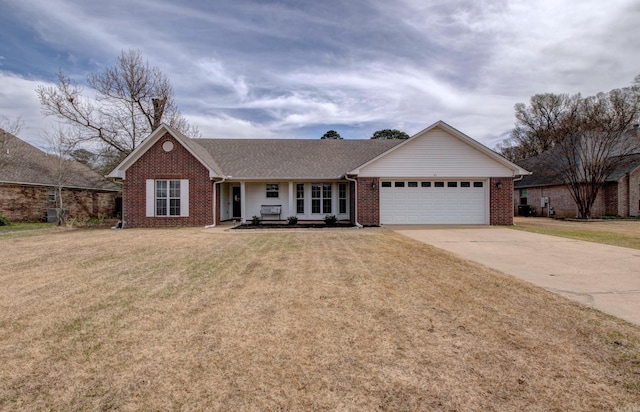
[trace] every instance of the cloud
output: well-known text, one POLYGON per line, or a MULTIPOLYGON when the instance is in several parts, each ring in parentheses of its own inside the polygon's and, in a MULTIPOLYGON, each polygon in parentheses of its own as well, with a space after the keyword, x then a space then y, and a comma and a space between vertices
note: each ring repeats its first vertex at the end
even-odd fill
POLYGON ((19 137, 37 146, 41 147, 45 143, 42 137, 43 131, 50 126, 51 122, 48 122, 40 112, 40 104, 35 91, 38 85, 44 84, 36 80, 26 78, 10 73, 0 71, 0 114, 11 121, 15 121, 19 118, 24 122, 24 126, 21 130, 19 137))
POLYGON ((513 127, 513 104, 527 101, 531 95, 547 91, 590 94, 628 85, 640 69, 640 36, 636 36, 640 7, 635 0, 617 0, 604 5, 598 0, 576 2, 500 0, 426 2, 421 0, 300 2, 289 0, 270 2, 248 0, 192 1, 147 0, 98 2, 75 0, 6 0, 6 18, 15 23, 7 38, 11 47, 0 45, 0 68, 5 69, 0 85, 6 84, 11 75, 22 99, 31 99, 31 104, 21 106, 30 123, 41 124, 34 86, 53 78, 59 67, 81 84, 89 73, 111 65, 122 49, 139 49, 152 66, 159 66, 173 83, 177 105, 192 123, 198 125, 204 136, 251 137, 316 137, 319 130, 345 128, 352 137, 368 137, 373 130, 392 127, 414 133, 441 119, 491 147, 513 127))

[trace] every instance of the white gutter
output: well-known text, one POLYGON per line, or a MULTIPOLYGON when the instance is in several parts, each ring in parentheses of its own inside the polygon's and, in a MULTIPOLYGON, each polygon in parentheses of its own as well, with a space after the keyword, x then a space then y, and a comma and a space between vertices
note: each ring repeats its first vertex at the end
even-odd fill
POLYGON ((358 221, 358 196, 357 181, 358 180, 349 178, 347 174, 344 175, 345 179, 354 183, 355 184, 354 197, 355 195, 354 204, 354 216, 355 226, 358 228, 363 228, 363 225, 359 224, 358 221))
POLYGON ((228 176, 223 176, 222 180, 213 182, 213 224, 205 226, 205 228, 213 228, 217 226, 217 197, 216 184, 220 184, 226 181, 227 177, 228 176))

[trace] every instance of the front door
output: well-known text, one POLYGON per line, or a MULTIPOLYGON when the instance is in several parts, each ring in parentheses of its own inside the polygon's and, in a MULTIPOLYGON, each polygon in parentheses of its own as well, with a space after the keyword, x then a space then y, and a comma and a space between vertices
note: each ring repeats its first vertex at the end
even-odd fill
POLYGON ((232 210, 233 218, 240 218, 241 216, 241 207, 240 188, 239 186, 235 186, 233 187, 232 188, 232 210))

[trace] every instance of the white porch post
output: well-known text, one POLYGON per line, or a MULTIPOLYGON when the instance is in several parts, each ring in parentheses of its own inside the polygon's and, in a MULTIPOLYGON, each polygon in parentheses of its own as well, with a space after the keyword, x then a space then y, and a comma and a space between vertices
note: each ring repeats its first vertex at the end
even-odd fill
MULTIPOLYGON (((295 190, 295 186, 294 182, 290 181, 289 183, 288 181, 289 195, 289 204, 288 208, 289 212, 289 216, 295 216, 296 214, 295 212, 297 211, 295 207, 295 199, 294 195, 295 193, 294 188, 295 190)), ((287 215, 285 218, 288 217, 287 215)))
POLYGON ((241 180, 240 185, 240 189, 241 209, 241 221, 242 223, 246 223, 246 189, 245 182, 241 180))

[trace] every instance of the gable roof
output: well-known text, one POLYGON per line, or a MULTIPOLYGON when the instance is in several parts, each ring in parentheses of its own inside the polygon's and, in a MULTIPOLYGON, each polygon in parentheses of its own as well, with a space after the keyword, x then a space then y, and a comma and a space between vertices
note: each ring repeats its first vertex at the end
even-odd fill
MULTIPOLYGON (((59 170, 58 156, 48 154, 0 128, 0 183, 25 185, 54 186, 58 185, 57 171, 59 170)), ((109 180, 100 175, 84 164, 74 161, 69 161, 66 168, 63 187, 88 190, 119 191, 119 187, 109 180)))
POLYGON ((348 175, 358 174, 360 168, 380 158, 433 129, 438 127, 502 165, 513 171, 514 175, 528 174, 529 172, 510 162, 500 155, 441 121, 438 121, 408 140, 352 139, 340 140, 326 139, 195 139, 187 137, 167 125, 163 124, 148 137, 107 176, 111 177, 124 178, 127 169, 137 161, 147 150, 168 132, 209 170, 211 178, 219 177, 234 180, 296 179, 315 180, 340 179, 348 175))
POLYGON ((154 144, 168 132, 191 153, 196 159, 209 169, 210 177, 223 177, 236 180, 291 179, 323 180, 342 178, 349 171, 401 142, 397 140, 367 140, 253 139, 193 139, 185 136, 164 123, 148 137, 107 176, 111 177, 124 178, 127 170, 134 163, 154 144))
POLYGON ((415 140, 420 138, 429 132, 437 128, 441 129, 454 138, 471 147, 501 165, 512 171, 515 176, 525 175, 530 174, 530 172, 511 162, 499 154, 490 149, 463 133, 454 128, 443 121, 440 120, 419 132, 407 140, 402 140, 401 143, 389 149, 387 152, 383 153, 358 167, 350 172, 352 174, 358 174, 361 169, 373 163, 392 152, 397 150, 406 145, 410 145, 415 140))
POLYGON ((180 144, 184 147, 202 164, 208 169, 210 177, 221 177, 224 175, 221 169, 208 151, 194 141, 197 139, 192 139, 163 123, 157 128, 137 147, 110 173, 106 176, 116 178, 124 178, 127 169, 133 164, 152 146, 167 133, 171 134, 180 144))
MULTIPOLYGON (((562 177, 553 171, 559 160, 550 153, 552 152, 548 151, 533 157, 520 161, 519 163, 534 173, 529 176, 525 176, 522 180, 515 182, 515 188, 520 188, 542 186, 547 186, 564 185, 562 177)), ((640 166, 640 154, 636 147, 636 152, 621 156, 617 156, 615 152, 621 153, 616 150, 612 150, 614 157, 623 157, 622 161, 616 166, 605 182, 617 182, 627 174, 632 172, 640 166)), ((623 133, 627 139, 640 139, 640 129, 638 125, 634 125, 623 133)))
MULTIPOLYGON (((555 158, 548 153, 543 153, 537 156, 521 161, 521 164, 529 170, 533 171, 532 175, 526 176, 520 181, 515 182, 514 188, 522 188, 542 186, 553 186, 565 184, 561 175, 556 174, 554 167, 555 158)), ((640 153, 634 153, 623 157, 622 161, 613 169, 606 182, 617 182, 631 172, 640 167, 640 153)))

